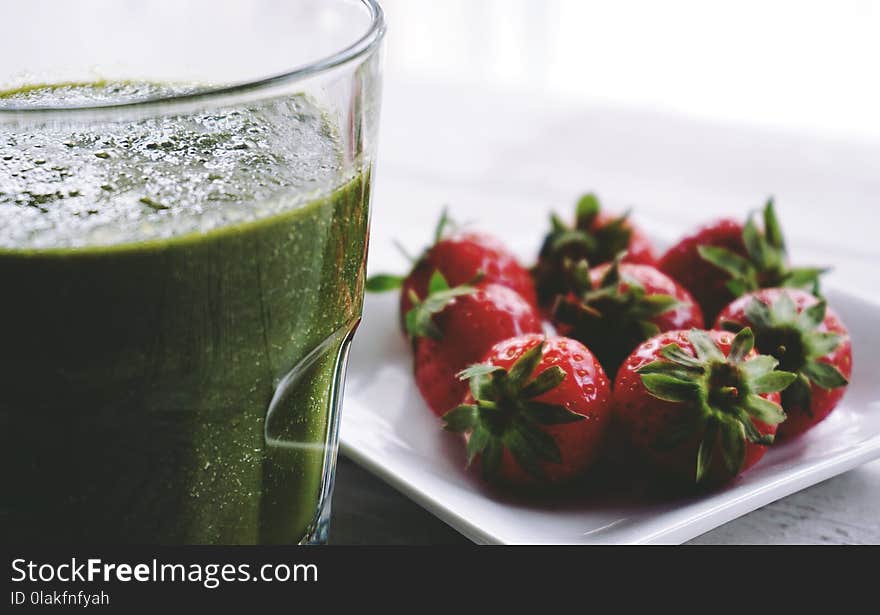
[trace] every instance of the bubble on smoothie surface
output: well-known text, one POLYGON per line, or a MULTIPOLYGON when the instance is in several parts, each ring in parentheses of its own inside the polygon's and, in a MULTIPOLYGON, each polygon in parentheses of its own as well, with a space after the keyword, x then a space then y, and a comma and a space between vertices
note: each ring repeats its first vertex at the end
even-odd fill
MULTIPOLYGON (((103 245, 158 239, 254 220, 298 206, 343 183, 340 148, 323 112, 305 97, 295 96, 192 115, 100 123, 59 123, 56 116, 40 125, 0 123, 0 248, 40 249, 103 245)), ((33 87, 0 94, 0 109, 15 107, 109 103, 183 93, 182 89, 157 85, 124 83, 33 87)))

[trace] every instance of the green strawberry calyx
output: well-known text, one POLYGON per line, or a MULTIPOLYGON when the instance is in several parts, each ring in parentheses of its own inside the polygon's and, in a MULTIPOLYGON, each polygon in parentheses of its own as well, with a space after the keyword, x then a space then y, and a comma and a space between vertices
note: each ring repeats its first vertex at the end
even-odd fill
MULTIPOLYGON (((783 406, 787 408, 797 407, 809 413, 812 399, 812 385, 828 390, 848 385, 848 379, 834 366, 821 360, 836 350, 847 336, 833 332, 817 330, 826 317, 827 301, 821 300, 798 313, 796 305, 787 292, 781 292, 777 298, 769 305, 753 296, 745 307, 744 314, 754 332, 758 348, 775 357, 779 362, 780 369, 795 373, 798 377, 782 394, 783 406)), ((722 327, 731 331, 740 330, 743 325, 732 321, 721 322, 722 327)))
POLYGON ((593 228, 601 209, 598 197, 593 192, 580 197, 576 205, 575 225, 569 228, 555 213, 551 215, 551 231, 548 237, 550 250, 558 252, 570 245, 577 245, 597 262, 606 262, 628 247, 632 232, 627 223, 629 211, 599 227, 593 228))
POLYGON ((581 332, 584 339, 591 340, 610 335, 617 337, 622 332, 636 332, 638 342, 660 333, 659 329, 652 319, 675 308, 680 302, 669 294, 648 294, 640 282, 631 277, 621 273, 620 265, 625 251, 616 257, 595 287, 591 280, 588 261, 582 260, 571 269, 571 284, 574 296, 559 297, 553 311, 555 321, 569 325, 575 330, 574 338, 581 332))
POLYGON ((778 360, 768 355, 749 356, 754 347, 755 339, 751 328, 743 328, 733 339, 729 353, 725 356, 707 332, 694 329, 687 333, 696 354, 691 354, 673 342, 660 350, 661 358, 638 368, 642 383, 650 395, 664 401, 686 405, 691 411, 681 412, 681 419, 666 432, 661 434, 655 444, 659 449, 671 449, 700 433, 700 444, 696 460, 695 483, 702 483, 706 478, 714 456, 720 453, 729 476, 735 476, 742 469, 745 457, 746 442, 767 445, 773 443, 773 435, 760 433, 752 419, 776 426, 787 418, 779 405, 760 396, 764 394, 782 391, 796 379, 795 373, 777 370, 778 360))
POLYGON ((444 430, 469 434, 466 451, 468 466, 479 454, 484 477, 490 481, 497 479, 503 450, 506 448, 524 471, 539 481, 546 477, 541 463, 561 463, 561 453, 555 439, 541 427, 576 422, 586 418, 582 415, 571 411, 563 406, 538 402, 535 398, 559 386, 567 376, 566 371, 556 364, 535 374, 542 359, 545 344, 543 341, 521 355, 509 370, 487 363, 474 365, 460 372, 459 378, 469 381, 473 403, 459 405, 443 415, 444 430))
POLYGON ((828 271, 828 268, 806 267, 789 267, 786 245, 775 210, 773 199, 769 198, 763 210, 763 232, 754 221, 754 215, 750 216, 743 228, 742 238, 746 251, 746 257, 720 246, 702 245, 697 248, 701 258, 729 274, 730 278, 726 284, 728 290, 736 297, 761 288, 778 287, 789 287, 807 290, 819 297, 820 291, 820 276, 828 271))
MULTIPOLYGON (((400 243, 395 242, 395 246, 412 265, 413 270, 432 247, 449 235, 450 231, 454 231, 459 226, 448 216, 448 208, 444 208, 433 233, 433 243, 422 251, 422 255, 417 258, 412 257, 400 243)), ((365 284, 365 291, 372 293, 381 293, 398 289, 402 286, 407 276, 383 273, 379 273, 368 277, 365 284)))
POLYGON ((543 303, 548 303, 557 295, 568 291, 564 284, 565 271, 571 264, 583 259, 595 263, 609 262, 618 254, 628 248, 633 233, 628 223, 629 211, 598 226, 594 226, 601 209, 599 199, 592 192, 581 197, 577 202, 574 226, 568 226, 557 214, 551 214, 551 229, 544 239, 539 255, 538 263, 533 270, 539 296, 543 303))
POLYGON ((419 298, 415 292, 411 290, 409 297, 412 303, 411 309, 406 313, 404 324, 407 335, 412 339, 422 337, 434 339, 440 339, 443 335, 434 321, 434 316, 443 311, 455 298, 472 294, 477 291, 477 284, 483 279, 483 275, 480 271, 471 282, 454 287, 450 287, 446 279, 440 271, 435 270, 429 280, 427 296, 423 299, 419 298))

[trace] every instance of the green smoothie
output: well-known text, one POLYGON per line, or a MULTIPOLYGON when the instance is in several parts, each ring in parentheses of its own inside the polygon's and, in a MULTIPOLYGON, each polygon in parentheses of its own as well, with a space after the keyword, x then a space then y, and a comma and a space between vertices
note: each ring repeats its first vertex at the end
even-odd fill
MULTIPOLYGON (((361 313, 368 224, 369 172, 346 174, 335 129, 319 108, 304 97, 290 97, 194 115, 83 125, 49 123, 28 132, 0 126, 0 444, 3 479, 0 494, 0 531, 5 541, 40 542, 83 541, 157 543, 297 543, 313 529, 335 452, 326 444, 333 434, 345 352, 361 313)), ((159 85, 97 83, 28 88, 0 94, 0 105, 115 102, 165 94, 173 90, 159 85)))

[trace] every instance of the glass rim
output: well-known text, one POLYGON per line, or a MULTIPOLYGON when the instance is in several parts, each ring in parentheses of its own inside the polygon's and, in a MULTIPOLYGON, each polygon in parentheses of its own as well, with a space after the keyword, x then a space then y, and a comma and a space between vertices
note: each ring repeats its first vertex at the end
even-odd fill
POLYGON ((137 100, 107 103, 88 103, 77 105, 50 105, 12 106, 0 107, 0 120, 5 116, 17 116, 57 114, 68 114, 82 112, 120 111, 134 109, 148 109, 169 104, 209 101, 271 88, 296 82, 324 73, 358 58, 367 56, 379 46, 386 32, 386 24, 383 10, 377 0, 359 0, 370 12, 370 23, 365 33, 350 45, 335 53, 277 74, 229 85, 208 86, 192 92, 176 94, 154 96, 137 100))

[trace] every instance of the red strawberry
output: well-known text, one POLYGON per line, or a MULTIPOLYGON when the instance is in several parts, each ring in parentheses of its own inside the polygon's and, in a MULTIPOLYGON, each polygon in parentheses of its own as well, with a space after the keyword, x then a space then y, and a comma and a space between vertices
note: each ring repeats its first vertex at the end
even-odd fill
POLYGON ((847 329, 833 310, 827 307, 826 302, 802 290, 773 288, 761 290, 741 297, 729 305, 719 314, 716 327, 734 331, 749 326, 754 332, 757 351, 777 357, 781 369, 796 373, 798 377, 782 394, 782 405, 789 418, 779 427, 778 436, 787 438, 802 433, 821 421, 833 410, 843 396, 852 371, 852 349, 847 329))
POLYGON ((628 219, 628 213, 616 217, 600 211, 600 205, 596 195, 588 194, 578 200, 574 227, 569 227, 554 213, 551 217, 552 228, 543 241, 537 263, 532 271, 536 284, 539 302, 542 306, 551 307, 556 296, 564 294, 569 290, 567 272, 572 264, 583 260, 596 265, 609 262, 622 252, 626 252, 624 262, 654 265, 655 259, 651 243, 628 219))
POLYGON ((447 234, 447 230, 451 223, 444 211, 435 233, 434 244, 426 249, 406 277, 383 274, 372 276, 367 280, 367 291, 380 292, 400 288, 400 316, 402 326, 405 316, 413 306, 413 296, 423 300, 427 294, 430 278, 438 270, 452 287, 473 283, 478 277, 482 283, 493 283, 508 287, 517 292, 532 305, 537 305, 534 284, 529 273, 503 245, 500 241, 486 234, 467 231, 457 231, 447 234))
POLYGON ((491 482, 514 486, 539 487, 563 483, 580 475, 596 460, 610 417, 611 386, 601 367, 589 350, 576 340, 538 335, 528 335, 500 342, 491 349, 482 364, 474 365, 461 374, 470 381, 470 388, 462 404, 443 416, 447 430, 466 434, 468 465, 479 456, 484 478, 491 482))
POLYGON ((766 445, 772 442, 776 426, 786 418, 779 404, 779 392, 794 380, 795 374, 774 370, 778 362, 773 357, 755 354, 753 332, 746 327, 736 335, 728 332, 691 330, 666 332, 645 342, 636 349, 619 370, 615 383, 614 411, 619 423, 636 452, 663 474, 683 483, 713 485, 728 481, 757 462, 764 454, 766 445))
POLYGON ((584 260, 573 269, 571 285, 575 290, 557 301, 553 314, 553 321, 559 333, 579 340, 594 352, 608 375, 613 378, 622 362, 639 343, 663 331, 704 327, 704 322, 700 308, 686 290, 663 273, 649 265, 622 263, 617 259, 612 263, 599 266, 589 270, 584 260))
POLYGON ((536 310, 515 291, 497 284, 486 284, 478 287, 464 286, 450 288, 441 274, 434 272, 426 299, 416 304, 407 314, 406 327, 414 346, 414 370, 416 383, 425 401, 436 414, 441 415, 460 402, 468 387, 455 375, 468 366, 481 360, 492 346, 499 341, 526 333, 542 332, 542 324, 536 310))
POLYGON ((761 288, 783 286, 818 290, 818 277, 825 270, 817 268, 789 268, 784 240, 771 198, 763 210, 764 229, 760 230, 751 215, 744 226, 737 221, 726 219, 701 227, 672 246, 660 259, 658 268, 684 285, 699 302, 707 320, 713 320, 719 311, 734 298, 747 292, 761 288))
POLYGON ((707 316, 715 313, 734 296, 726 287, 728 279, 726 273, 701 257, 699 253, 700 246, 713 246, 726 249, 735 254, 744 255, 745 251, 742 240, 742 226, 738 221, 723 219, 699 228, 693 233, 683 238, 662 256, 658 264, 658 269, 687 287, 699 303, 707 316))

